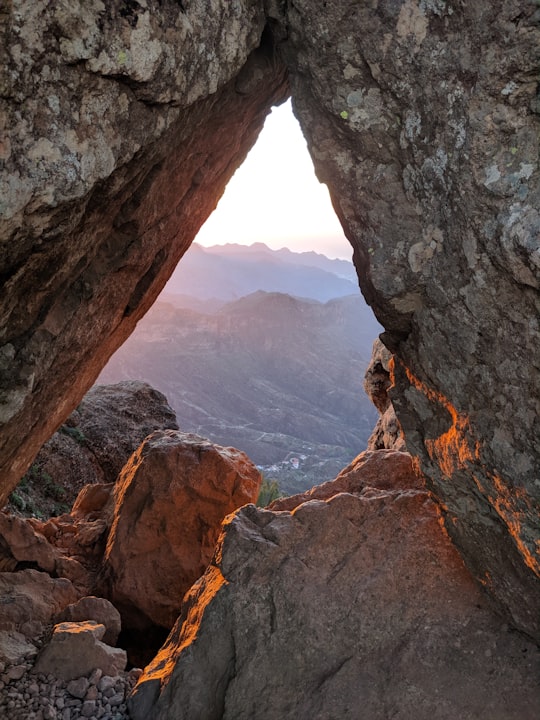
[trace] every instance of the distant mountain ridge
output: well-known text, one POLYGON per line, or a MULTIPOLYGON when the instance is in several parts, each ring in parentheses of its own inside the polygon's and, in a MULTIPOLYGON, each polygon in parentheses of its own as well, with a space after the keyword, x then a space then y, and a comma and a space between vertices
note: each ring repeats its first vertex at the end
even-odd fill
POLYGON ((257 291, 276 292, 325 302, 333 298, 359 293, 355 270, 352 262, 340 259, 331 259, 314 252, 296 253, 284 248, 274 251, 261 242, 248 246, 231 244, 206 248, 194 243, 185 255, 164 290, 165 295, 183 295, 202 300, 212 300, 226 302, 245 296, 257 291))

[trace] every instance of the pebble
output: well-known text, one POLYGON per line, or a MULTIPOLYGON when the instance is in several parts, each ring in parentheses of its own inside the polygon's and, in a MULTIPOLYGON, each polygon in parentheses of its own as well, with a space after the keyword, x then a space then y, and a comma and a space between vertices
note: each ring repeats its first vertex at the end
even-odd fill
POLYGON ((125 701, 140 675, 142 671, 135 669, 115 677, 103 676, 101 671, 95 671, 87 678, 79 678, 65 683, 51 675, 31 674, 34 658, 28 658, 23 662, 1 667, 2 679, 0 683, 0 718, 9 718, 9 720, 129 720, 130 716, 125 701))

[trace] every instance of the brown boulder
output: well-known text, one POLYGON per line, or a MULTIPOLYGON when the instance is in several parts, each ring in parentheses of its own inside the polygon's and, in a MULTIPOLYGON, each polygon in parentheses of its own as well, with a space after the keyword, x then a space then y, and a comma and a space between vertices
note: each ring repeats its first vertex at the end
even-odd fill
POLYGON ((212 557, 223 518, 238 507, 256 500, 260 484, 260 474, 245 454, 232 448, 221 447, 195 435, 172 431, 159 431, 149 436, 126 465, 116 485, 114 517, 104 559, 104 584, 108 595, 121 612, 124 625, 138 627, 153 624, 171 628, 179 612, 184 593, 204 571, 212 557))
POLYGON ((525 637, 510 631, 488 605, 443 529, 440 514, 426 492, 410 489, 398 492, 381 489, 369 495, 338 494, 327 501, 308 501, 289 513, 245 507, 228 518, 212 564, 187 595, 181 615, 161 651, 144 672, 129 703, 134 720, 190 720, 195 717, 220 720, 284 718, 348 718, 438 720, 473 718, 480 720, 535 720, 540 706, 540 657, 537 646, 525 637))
POLYGON ((84 436, 85 445, 91 451, 103 473, 103 479, 105 483, 115 482, 125 463, 148 435, 157 430, 178 429, 176 417, 165 396, 147 383, 138 381, 125 381, 110 385, 99 385, 92 387, 84 397, 76 411, 79 417, 79 427, 84 436))

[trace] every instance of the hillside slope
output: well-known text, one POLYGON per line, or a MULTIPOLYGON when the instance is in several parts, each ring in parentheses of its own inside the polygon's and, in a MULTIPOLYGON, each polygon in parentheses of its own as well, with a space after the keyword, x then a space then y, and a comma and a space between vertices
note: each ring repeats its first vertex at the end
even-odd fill
POLYGON ((283 294, 260 291, 223 307, 214 314, 205 314, 159 301, 139 324, 136 331, 111 360, 100 376, 99 382, 115 382, 121 379, 144 379, 163 392, 176 412, 180 427, 206 436, 217 442, 241 448, 258 464, 266 467, 273 477, 279 477, 285 489, 292 491, 329 477, 365 447, 377 414, 362 388, 362 378, 378 326, 359 295, 335 299, 324 304, 302 300, 283 294))

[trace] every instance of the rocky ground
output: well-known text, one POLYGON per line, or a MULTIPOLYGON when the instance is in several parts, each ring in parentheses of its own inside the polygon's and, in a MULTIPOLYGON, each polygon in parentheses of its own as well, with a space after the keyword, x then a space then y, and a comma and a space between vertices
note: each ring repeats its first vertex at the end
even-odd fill
POLYGON ((137 668, 114 677, 103 675, 100 669, 96 669, 89 678, 83 677, 64 682, 50 674, 32 673, 33 659, 29 658, 15 665, 0 664, 0 716, 14 720, 76 720, 83 718, 90 720, 123 720, 130 717, 126 704, 126 698, 141 673, 137 668))

